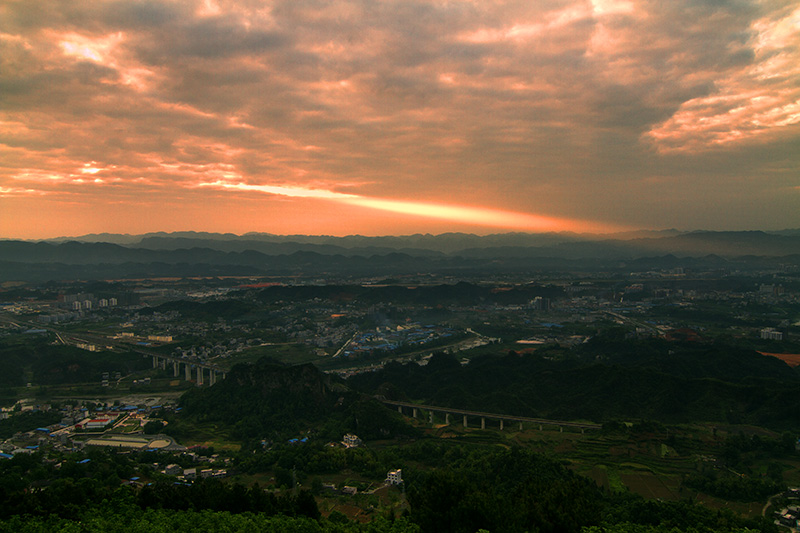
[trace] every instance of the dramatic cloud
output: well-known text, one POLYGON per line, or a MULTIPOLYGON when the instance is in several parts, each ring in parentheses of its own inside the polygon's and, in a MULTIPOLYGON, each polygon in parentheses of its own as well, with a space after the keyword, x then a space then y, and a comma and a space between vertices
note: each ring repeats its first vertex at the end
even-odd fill
POLYGON ((659 148, 665 150, 698 151, 713 145, 733 144, 765 137, 786 135, 786 128, 794 126, 792 133, 796 135, 800 121, 800 7, 790 6, 772 13, 751 23, 749 36, 743 51, 745 61, 724 70, 716 83, 716 90, 711 94, 686 101, 667 121, 648 132, 659 148))
POLYGON ((560 0, 495 2, 462 0, 314 1, 9 0, 0 9, 0 236, 46 236, 110 230, 132 232, 181 229, 231 231, 403 233, 412 231, 577 230, 624 226, 735 228, 798 227, 800 172, 800 8, 789 0, 675 0, 560 0))

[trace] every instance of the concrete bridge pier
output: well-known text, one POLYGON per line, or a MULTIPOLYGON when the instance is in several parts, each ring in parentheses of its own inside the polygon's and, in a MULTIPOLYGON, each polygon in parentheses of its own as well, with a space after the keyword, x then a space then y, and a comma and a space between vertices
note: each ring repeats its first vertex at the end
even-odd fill
POLYGON ((559 430, 562 434, 563 432, 563 427, 561 426, 559 426, 559 430))
POLYGON ((500 423, 500 431, 503 431, 504 427, 504 422, 501 418, 500 423))
POLYGON ((463 417, 463 427, 466 428, 468 427, 467 417, 465 414, 463 417))
POLYGON ((153 356, 153 369, 158 368, 159 364, 159 360, 157 356, 153 356))
POLYGON ((481 429, 485 429, 486 427, 486 421, 484 417, 482 417, 481 420, 481 429))
POLYGON ((398 405, 398 407, 397 405, 398 413, 402 415, 403 413, 402 406, 398 405))
POLYGON ((216 382, 216 372, 212 369, 210 370, 209 371, 209 384, 213 386, 216 382))
POLYGON ((177 362, 173 362, 173 371, 174 377, 178 377, 179 375, 179 363, 176 361, 177 362))
POLYGON ((540 423, 539 427, 539 431, 542 431, 543 429, 542 425, 540 423))
POLYGON ((417 417, 417 410, 418 409, 414 408, 412 410, 412 418, 416 419, 417 417))
POLYGON ((190 364, 186 363, 184 365, 184 376, 186 381, 190 381, 191 379, 191 368, 190 364))
POLYGON ((432 425, 434 422, 434 413, 433 411, 429 411, 429 423, 432 425))
POLYGON ((203 384, 203 371, 202 367, 198 366, 196 368, 196 377, 197 375, 196 382, 197 386, 202 386, 203 384))
POLYGON ((450 415, 449 413, 445 413, 445 425, 450 425, 450 421, 449 419, 450 415))

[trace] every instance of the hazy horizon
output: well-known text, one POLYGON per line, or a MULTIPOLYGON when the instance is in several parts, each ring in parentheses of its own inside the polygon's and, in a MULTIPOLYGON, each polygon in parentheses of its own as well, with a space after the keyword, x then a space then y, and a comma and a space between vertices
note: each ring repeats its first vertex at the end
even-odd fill
POLYGON ((431 237, 438 237, 450 235, 458 235, 480 237, 485 237, 515 235, 534 236, 539 235, 565 235, 607 237, 642 234, 674 233, 679 234, 704 233, 729 233, 760 232, 769 234, 787 232, 800 232, 800 228, 783 228, 774 230, 760 229, 726 230, 690 229, 667 228, 655 229, 640 228, 621 231, 599 232, 547 231, 536 232, 532 231, 490 231, 484 232, 448 231, 436 233, 424 232, 389 234, 377 234, 355 233, 346 234, 276 233, 253 231, 241 233, 187 230, 159 231, 136 233, 95 232, 77 235, 59 235, 31 238, 0 236, 0 240, 46 241, 74 239, 81 239, 91 237, 127 237, 132 238, 163 234, 169 236, 182 235, 247 237, 248 236, 263 236, 287 238, 296 237, 344 239, 350 237, 375 238, 404 238, 420 236, 431 237))

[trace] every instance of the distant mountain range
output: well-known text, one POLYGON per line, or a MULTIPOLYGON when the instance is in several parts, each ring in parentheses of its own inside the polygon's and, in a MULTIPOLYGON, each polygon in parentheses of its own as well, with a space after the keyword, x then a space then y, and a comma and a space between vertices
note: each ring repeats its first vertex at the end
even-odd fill
POLYGON ((291 253, 298 251, 316 251, 322 253, 343 253, 361 255, 372 253, 405 252, 424 255, 424 251, 452 254, 464 249, 494 247, 538 247, 555 245, 566 242, 597 241, 611 238, 621 240, 640 238, 657 238, 682 234, 676 230, 640 231, 604 235, 565 233, 507 233, 482 236, 461 233, 427 234, 418 234, 403 236, 371 236, 352 235, 343 237, 307 235, 277 235, 265 233, 249 233, 242 235, 200 232, 147 233, 143 235, 91 234, 78 237, 62 237, 40 241, 54 243, 75 242, 98 243, 109 243, 151 249, 175 249, 183 247, 204 247, 224 251, 237 251, 254 250, 272 254, 291 253))
POLYGON ((97 234, 40 241, 0 240, 0 281, 8 280, 205 275, 252 275, 314 273, 392 274, 430 271, 441 272, 472 270, 517 271, 548 269, 646 268, 703 267, 722 268, 731 263, 760 266, 777 262, 796 264, 800 262, 800 230, 721 232, 684 232, 665 230, 600 235, 565 233, 510 233, 482 236, 458 233, 376 237, 354 236, 341 237, 296 235, 286 236, 256 233, 242 235, 187 232, 135 235, 97 234))
POLYGON ((397 252, 417 256, 445 255, 469 257, 499 256, 504 257, 551 257, 576 258, 611 257, 638 258, 656 253, 695 257, 713 254, 728 257, 747 255, 778 256, 800 253, 800 229, 770 232, 758 231, 733 231, 717 232, 705 231, 685 232, 672 229, 657 231, 639 231, 609 234, 543 233, 507 233, 482 236, 462 233, 418 234, 403 236, 348 236, 276 235, 265 233, 249 233, 242 235, 199 232, 150 233, 142 235, 92 234, 76 237, 63 237, 39 241, 54 244, 75 242, 116 244, 128 248, 151 250, 174 250, 200 248, 228 252, 258 251, 267 255, 282 255, 302 251, 310 251, 326 255, 366 256, 397 252))

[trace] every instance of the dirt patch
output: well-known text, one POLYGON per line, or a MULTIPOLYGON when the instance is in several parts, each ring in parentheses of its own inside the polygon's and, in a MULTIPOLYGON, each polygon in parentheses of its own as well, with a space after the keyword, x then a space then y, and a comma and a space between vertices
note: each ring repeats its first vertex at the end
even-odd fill
POLYGON ((369 522, 371 518, 367 515, 366 515, 362 509, 356 506, 345 504, 337 504, 328 511, 328 515, 335 510, 345 515, 348 519, 360 522, 369 522))
POLYGON ((560 443, 556 446, 555 451, 561 453, 566 452, 570 452, 575 450, 575 446, 574 443, 565 440, 560 443))
POLYGON ((649 472, 638 472, 634 473, 620 473, 621 480, 631 491, 649 499, 678 500, 680 496, 664 483, 660 478, 649 472))
POLYGON ((617 457, 631 457, 635 455, 635 454, 632 448, 628 446, 610 446, 608 450, 609 455, 617 457))
POLYGON ((758 352, 765 356, 769 356, 777 358, 781 360, 791 367, 795 367, 800 366, 800 354, 782 354, 774 353, 758 352))

